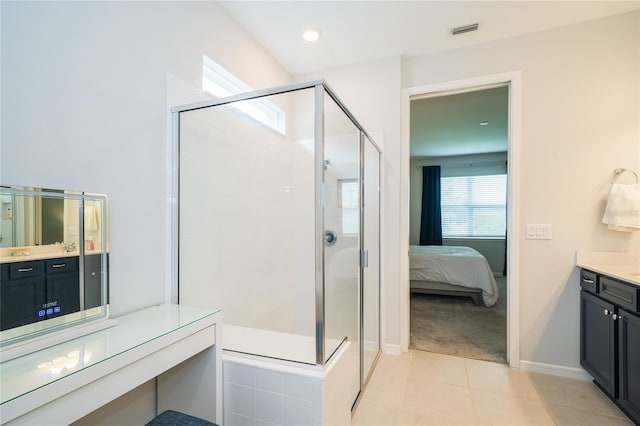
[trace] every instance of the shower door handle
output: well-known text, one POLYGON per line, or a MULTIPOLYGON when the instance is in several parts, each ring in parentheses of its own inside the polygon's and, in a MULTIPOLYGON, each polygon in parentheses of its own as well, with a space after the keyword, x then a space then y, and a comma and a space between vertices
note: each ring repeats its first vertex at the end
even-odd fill
POLYGON ((324 236, 324 243, 326 246, 330 246, 334 245, 337 241, 338 238, 336 233, 334 231, 326 230, 325 229, 324 236))

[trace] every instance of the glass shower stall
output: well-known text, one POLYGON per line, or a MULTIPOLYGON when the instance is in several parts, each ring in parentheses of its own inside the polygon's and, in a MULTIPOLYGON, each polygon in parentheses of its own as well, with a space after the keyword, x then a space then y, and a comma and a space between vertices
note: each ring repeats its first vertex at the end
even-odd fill
POLYGON ((349 342, 353 376, 352 396, 354 402, 374 366, 380 346, 380 149, 324 81, 312 81, 253 92, 175 108, 173 118, 177 154, 178 248, 176 259, 179 303, 222 308, 224 319, 222 345, 225 350, 323 367, 344 342, 349 342))

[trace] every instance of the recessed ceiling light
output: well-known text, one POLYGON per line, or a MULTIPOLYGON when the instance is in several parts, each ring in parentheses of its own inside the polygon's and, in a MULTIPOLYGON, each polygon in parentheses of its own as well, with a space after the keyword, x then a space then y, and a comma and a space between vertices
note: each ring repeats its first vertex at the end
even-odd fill
POLYGON ((490 123, 488 121, 485 121, 478 123, 482 126, 486 126, 490 123))
POLYGON ((304 40, 311 42, 315 42, 319 39, 320 35, 319 31, 314 29, 308 29, 304 31, 303 36, 304 40))

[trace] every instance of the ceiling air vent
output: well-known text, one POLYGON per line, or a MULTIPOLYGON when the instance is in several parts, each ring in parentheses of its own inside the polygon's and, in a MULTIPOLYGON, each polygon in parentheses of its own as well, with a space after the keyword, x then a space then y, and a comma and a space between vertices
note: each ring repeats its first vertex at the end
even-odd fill
POLYGON ((451 34, 455 36, 456 35, 469 32, 478 30, 479 26, 478 22, 473 24, 462 26, 451 29, 451 34))

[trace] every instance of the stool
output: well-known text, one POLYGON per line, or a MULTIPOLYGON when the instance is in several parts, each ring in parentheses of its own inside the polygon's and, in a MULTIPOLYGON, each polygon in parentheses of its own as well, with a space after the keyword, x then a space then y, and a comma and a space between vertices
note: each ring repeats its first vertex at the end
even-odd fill
POLYGON ((172 410, 167 410, 162 413, 150 421, 144 426, 218 426, 218 425, 209 421, 172 410))

